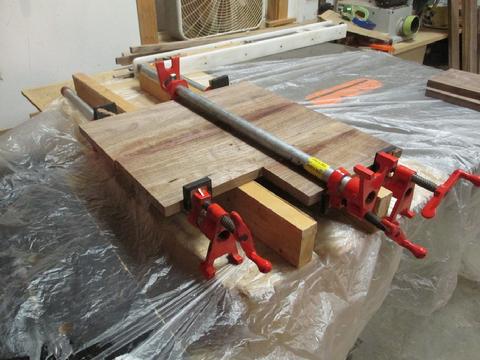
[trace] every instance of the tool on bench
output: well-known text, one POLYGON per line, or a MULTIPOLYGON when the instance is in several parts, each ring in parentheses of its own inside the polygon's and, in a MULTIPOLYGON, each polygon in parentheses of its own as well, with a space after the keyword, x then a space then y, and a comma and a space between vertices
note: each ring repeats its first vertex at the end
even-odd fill
POLYGON ((255 249, 251 232, 239 214, 234 211, 228 213, 221 206, 216 203, 212 202, 212 189, 211 180, 207 177, 186 185, 183 187, 184 201, 184 208, 188 213, 187 217, 189 222, 200 229, 210 240, 209 246, 206 258, 201 264, 201 270, 206 279, 211 279, 215 274, 214 260, 227 254, 229 262, 236 265, 242 263, 243 259, 238 252, 236 242, 240 244, 246 255, 250 259, 254 262, 262 273, 268 273, 272 267, 271 263, 257 254, 255 249))
POLYGON ((342 167, 335 169, 322 161, 285 142, 271 134, 240 117, 223 109, 204 97, 189 90, 187 82, 180 76, 180 63, 178 57, 172 57, 170 68, 166 68, 164 61, 157 61, 156 66, 160 83, 163 89, 174 99, 193 110, 207 115, 211 121, 220 122, 252 140, 264 148, 289 161, 295 165, 300 166, 323 182, 326 186, 329 197, 329 206, 333 208, 343 208, 351 215, 372 224, 382 231, 391 239, 408 250, 417 258, 424 258, 428 251, 423 247, 413 243, 408 239, 400 227, 398 220, 399 215, 410 218, 414 216, 414 212, 410 209, 413 197, 414 186, 418 185, 434 193, 433 197, 427 204, 422 213, 427 218, 435 215, 435 210, 440 202, 457 181, 461 178, 471 181, 475 186, 480 186, 480 176, 466 173, 460 170, 455 171, 444 184, 438 186, 419 175, 413 170, 398 164, 398 158, 385 152, 380 152, 376 154, 372 168, 368 168, 360 164, 354 167, 354 174, 350 174, 347 170, 342 167), (387 216, 380 218, 373 213, 377 195, 382 186, 391 191, 396 201, 393 209, 387 216))

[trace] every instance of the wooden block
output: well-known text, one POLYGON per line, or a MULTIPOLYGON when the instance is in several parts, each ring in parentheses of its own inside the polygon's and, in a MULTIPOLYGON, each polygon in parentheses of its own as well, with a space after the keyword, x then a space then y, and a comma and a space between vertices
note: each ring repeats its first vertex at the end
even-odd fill
POLYGON ((473 74, 468 72, 453 69, 449 69, 434 76, 428 80, 427 85, 428 88, 452 93, 452 94, 470 98, 480 100, 480 75, 473 74))
POLYGON ((458 0, 448 0, 449 32, 448 38, 449 54, 449 67, 455 69, 460 69, 460 49, 459 26, 459 11, 458 0))
POLYGON ((426 88, 426 95, 435 98, 448 102, 452 104, 469 108, 480 112, 480 100, 475 99, 458 95, 452 93, 431 88, 426 88))
MULTIPOLYGON (((162 89, 159 83, 158 79, 154 79, 150 77, 143 72, 139 72, 137 76, 142 91, 146 92, 150 95, 154 97, 161 102, 163 102, 171 100, 169 95, 166 91, 162 89)), ((191 85, 188 87, 193 91, 199 93, 203 93, 209 85, 208 81, 214 77, 204 72, 198 72, 187 75, 189 80, 193 80, 200 86, 204 86, 204 89, 200 89, 191 85)), ((187 79, 187 77, 183 78, 187 79)))
POLYGON ((388 213, 389 207, 392 199, 393 193, 389 190, 383 187, 381 187, 379 192, 378 193, 373 213, 374 212, 378 217, 382 218, 385 217, 388 213))
POLYGON ((269 27, 273 27, 282 26, 287 24, 294 23, 296 20, 295 16, 291 18, 287 18, 275 20, 267 20, 266 22, 266 26, 269 27))
POLYGON ((153 96, 161 102, 169 101, 170 97, 168 93, 163 90, 160 85, 158 80, 153 79, 140 71, 137 76, 141 89, 146 92, 153 96))
POLYGON ((158 34, 158 29, 156 7, 156 0, 136 0, 139 25, 140 36, 142 44, 154 44, 159 42, 158 34))
POLYGON ((291 264, 297 267, 301 267, 309 262, 312 256, 317 228, 317 222, 307 215, 291 205, 256 182, 252 181, 226 193, 216 199, 227 209, 238 211, 248 225, 255 239, 264 243, 274 250, 283 258, 291 264))
MULTIPOLYGON (((79 126, 81 131, 110 161, 114 162, 119 176, 128 179, 149 197, 162 214, 169 216, 181 211, 182 186, 205 176, 212 178, 215 196, 251 181, 264 174, 278 183, 282 189, 306 204, 311 204, 319 200, 323 190, 318 181, 305 175, 302 170, 276 161, 265 153, 226 130, 214 124, 176 102, 169 101, 132 114, 124 114, 79 126)), ((376 152, 389 146, 389 144, 311 110, 250 83, 240 83, 231 86, 206 92, 204 96, 223 108, 242 117, 312 155, 320 158, 335 167, 342 166, 350 168, 359 163, 370 165, 376 152)))
POLYGON ((137 110, 136 107, 122 97, 116 94, 89 76, 81 73, 73 74, 73 79, 77 95, 90 105, 90 106, 95 107, 103 105, 107 103, 114 102, 117 106, 117 108, 120 113, 127 112, 132 112, 137 110))

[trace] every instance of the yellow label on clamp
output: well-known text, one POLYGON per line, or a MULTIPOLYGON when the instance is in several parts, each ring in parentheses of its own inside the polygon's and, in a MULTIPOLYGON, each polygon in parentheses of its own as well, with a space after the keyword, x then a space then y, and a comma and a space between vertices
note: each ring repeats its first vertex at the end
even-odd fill
POLYGON ((309 157, 308 162, 304 165, 304 169, 308 171, 310 173, 317 177, 321 177, 330 167, 329 165, 314 157, 309 157))

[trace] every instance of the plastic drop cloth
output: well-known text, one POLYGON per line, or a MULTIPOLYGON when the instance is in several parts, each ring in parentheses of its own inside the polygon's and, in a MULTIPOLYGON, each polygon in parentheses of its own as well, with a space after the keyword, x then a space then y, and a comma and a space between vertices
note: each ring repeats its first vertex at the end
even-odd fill
MULTIPOLYGON (((429 313, 445 304, 455 288, 458 273, 478 280, 478 223, 480 194, 463 183, 446 199, 435 221, 412 220, 405 223, 405 230, 416 240, 431 249, 427 260, 413 260, 380 234, 367 234, 353 227, 335 214, 320 219, 313 261, 300 270, 294 270, 260 245, 260 252, 271 258, 275 269, 268 275, 259 274, 252 262, 246 261, 239 266, 222 266, 214 280, 204 282, 198 271, 199 258, 209 244, 198 231, 188 225, 182 215, 160 221, 142 205, 142 200, 120 188, 77 134, 76 117, 64 102, 0 137, 0 282, 0 358, 29 355, 31 359, 103 358, 138 359, 263 359, 274 358, 345 359, 361 331, 387 296, 396 300, 402 311, 429 313)), ((237 65, 221 70, 237 80, 248 79, 402 147, 406 164, 420 168, 427 175, 439 180, 456 167, 477 168, 480 162, 478 128, 479 113, 423 97, 426 79, 436 71, 377 53, 355 52, 337 55, 237 65), (304 99, 307 94, 360 78, 376 79, 382 83, 381 87, 332 105, 314 105, 304 99)), ((416 205, 425 199, 421 191, 414 196, 416 205)))

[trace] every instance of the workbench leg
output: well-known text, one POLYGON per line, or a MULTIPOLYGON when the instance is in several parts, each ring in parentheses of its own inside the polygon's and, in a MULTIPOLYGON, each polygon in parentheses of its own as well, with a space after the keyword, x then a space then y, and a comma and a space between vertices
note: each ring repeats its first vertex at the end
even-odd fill
POLYGON ((459 28, 459 13, 458 0, 448 0, 448 6, 449 26, 448 30, 449 32, 448 36, 449 56, 449 68, 460 69, 460 51, 459 28))

